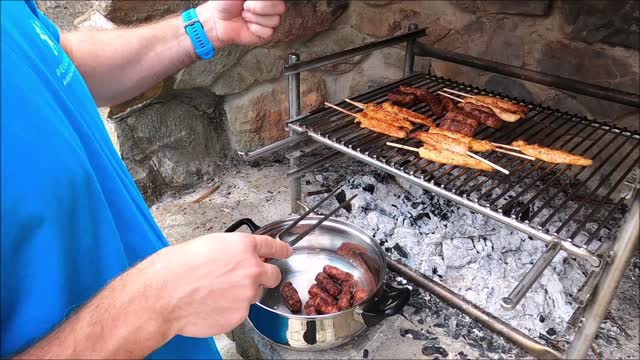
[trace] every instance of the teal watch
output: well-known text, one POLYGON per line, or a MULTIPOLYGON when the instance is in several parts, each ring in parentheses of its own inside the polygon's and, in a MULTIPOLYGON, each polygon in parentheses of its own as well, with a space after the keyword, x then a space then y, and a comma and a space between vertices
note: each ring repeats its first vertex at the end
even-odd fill
POLYGON ((194 8, 192 8, 183 12, 181 16, 184 23, 184 27, 193 45, 196 54, 203 60, 210 60, 215 54, 215 50, 212 43, 207 36, 194 8))

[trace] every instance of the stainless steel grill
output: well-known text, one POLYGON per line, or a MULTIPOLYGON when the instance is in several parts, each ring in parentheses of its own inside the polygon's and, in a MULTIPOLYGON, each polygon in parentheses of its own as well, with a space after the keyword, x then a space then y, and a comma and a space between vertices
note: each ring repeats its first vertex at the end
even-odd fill
MULTIPOLYGON (((291 169, 289 173, 292 212, 300 212, 301 175, 346 154, 510 226, 550 244, 501 304, 504 310, 513 310, 561 250, 587 260, 593 267, 585 282, 573 297, 578 307, 569 321, 565 335, 576 333, 565 355, 569 358, 584 358, 615 294, 616 289, 639 243, 640 203, 638 172, 634 182, 632 174, 640 162, 640 133, 518 99, 432 75, 413 73, 414 56, 424 56, 538 83, 605 100, 640 108, 640 95, 426 46, 415 42, 417 38, 425 35, 425 30, 412 25, 407 33, 302 62, 298 54, 290 54, 284 69, 289 85, 289 137, 258 150, 239 154, 246 160, 252 160, 309 138, 316 142, 288 153, 291 169), (595 163, 587 168, 526 160, 496 152, 481 155, 511 172, 508 176, 499 172, 489 173, 430 162, 420 158, 415 153, 384 145, 389 140, 409 146, 420 146, 418 140, 396 139, 359 127, 350 116, 330 108, 320 108, 300 117, 300 72, 315 69, 397 44, 405 44, 404 79, 351 98, 356 101, 379 103, 385 101, 386 94, 400 85, 424 87, 435 93, 444 87, 469 93, 495 96, 524 104, 530 109, 528 117, 515 123, 509 123, 497 130, 482 126, 475 137, 506 144, 518 139, 587 156, 595 163), (301 166, 300 158, 319 144, 329 146, 333 151, 324 157, 301 166), (601 241, 599 246, 590 246, 605 229, 618 234, 615 241, 601 241), (621 229, 612 229, 613 218, 626 212, 621 229), (623 194, 624 180, 631 182, 630 197, 623 194)), ((387 259, 387 267, 522 348, 537 358, 562 358, 562 354, 516 329, 437 282, 391 259, 387 259)), ((427 104, 417 104, 410 109, 432 117, 427 104)), ((336 105, 353 112, 360 111, 346 101, 336 105)))
MULTIPOLYGON (((591 168, 532 161, 496 152, 482 154, 485 158, 509 170, 509 176, 498 172, 488 173, 476 170, 435 163, 420 158, 413 152, 384 145, 388 140, 411 146, 420 146, 420 142, 412 139, 397 139, 362 128, 353 122, 353 117, 330 108, 323 108, 289 123, 289 127, 297 131, 306 131, 313 138, 333 148, 384 170, 391 172, 463 205, 468 206, 501 222, 514 226, 536 238, 551 243, 559 243, 561 248, 574 255, 588 260, 595 266, 599 265, 599 258, 586 248, 599 234, 609 218, 622 207, 623 199, 618 194, 623 183, 640 161, 638 154, 640 143, 640 134, 536 104, 528 104, 519 99, 508 98, 526 105, 530 112, 527 118, 495 130, 485 126, 477 133, 476 138, 507 144, 519 139, 584 155, 595 160, 591 168), (612 185, 605 182, 615 174, 612 185), (605 184, 609 188, 602 194, 605 184)), ((356 101, 378 103, 386 101, 386 94, 400 85, 407 85, 427 88, 434 93, 445 87, 475 94, 490 95, 507 98, 501 94, 481 89, 432 75, 416 74, 399 81, 355 97, 356 101)), ((410 109, 426 115, 433 115, 426 104, 417 104, 410 109)), ((354 112, 361 110, 343 101, 339 106, 354 112)))

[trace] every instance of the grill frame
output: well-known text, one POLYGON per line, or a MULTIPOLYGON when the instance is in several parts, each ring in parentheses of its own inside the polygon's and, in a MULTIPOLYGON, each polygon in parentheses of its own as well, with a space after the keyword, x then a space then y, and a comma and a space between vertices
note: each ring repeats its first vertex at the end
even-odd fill
MULTIPOLYGON (((485 310, 428 277, 388 258, 387 267, 424 290, 429 292, 497 334, 528 352, 536 358, 585 358, 598 329, 605 316, 624 273, 635 253, 635 249, 640 241, 640 193, 637 181, 628 202, 623 198, 614 203, 593 234, 598 234, 618 209, 630 203, 630 208, 614 242, 602 243, 593 253, 570 242, 529 226, 523 228, 509 220, 506 224, 523 231, 534 231, 533 237, 543 240, 551 236, 549 247, 529 270, 510 294, 501 301, 505 310, 515 307, 557 254, 562 250, 584 255, 593 265, 600 263, 590 273, 587 279, 574 298, 578 305, 565 330, 565 336, 575 334, 565 355, 523 333, 485 310)), ((249 153, 239 153, 243 159, 249 161, 274 152, 284 147, 310 138, 315 140, 311 148, 319 144, 330 145, 320 137, 301 130, 296 124, 299 119, 314 115, 325 110, 319 109, 300 116, 300 72, 313 69, 396 44, 405 43, 404 76, 409 78, 413 73, 414 56, 425 56, 557 88, 618 103, 640 108, 640 95, 517 67, 471 56, 437 49, 415 42, 416 38, 426 35, 426 31, 412 24, 408 33, 317 58, 301 61, 299 54, 291 53, 284 71, 289 83, 289 102, 290 118, 287 122, 290 137, 249 153)), ((298 212, 306 206, 300 200, 300 181, 303 174, 346 154, 353 150, 335 151, 323 158, 301 167, 299 157, 308 150, 301 149, 288 153, 291 170, 288 174, 291 190, 291 212, 298 212)), ((376 135, 369 134, 360 145, 371 147, 376 141, 376 135)), ((482 213, 484 209, 475 207, 472 201, 465 201, 461 204, 482 213)), ((432 192, 446 196, 440 188, 432 187, 432 192)), ((413 167, 421 161, 415 158, 407 163, 413 167)), ((448 169, 439 174, 436 180, 454 170, 448 169)), ((564 116, 580 118, 574 114, 557 111, 564 116)), ((587 247, 594 239, 595 235, 583 242, 587 247)), ((500 97, 507 97, 498 92, 485 92, 500 97)), ((353 99, 363 101, 366 93, 353 99)), ((445 166, 436 165, 431 174, 445 166)), ((624 131, 631 133, 628 129, 615 128, 617 132, 624 131)), ((610 125, 599 124, 605 129, 612 129, 610 125)), ((556 110, 536 105, 541 110, 556 110)), ((340 103, 344 108, 349 109, 351 105, 340 103)), ((394 83, 371 91, 391 87, 394 83)), ((399 159, 407 160, 410 155, 405 155, 399 159)), ((371 165, 383 164, 373 160, 371 165)), ((467 84, 462 84, 468 88, 475 88, 467 84)), ((391 166, 388 172, 395 173, 391 166)), ((600 209, 604 201, 596 206, 600 209)))

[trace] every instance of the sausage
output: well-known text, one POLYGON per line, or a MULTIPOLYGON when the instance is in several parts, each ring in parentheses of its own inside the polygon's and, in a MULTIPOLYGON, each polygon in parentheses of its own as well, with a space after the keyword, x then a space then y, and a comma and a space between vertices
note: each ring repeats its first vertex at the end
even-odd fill
POLYGON ((336 303, 334 298, 325 291, 317 284, 314 284, 309 288, 308 293, 311 299, 316 299, 314 298, 322 297, 326 298, 329 302, 334 304, 336 303))
POLYGON ((387 94, 387 98, 391 101, 398 104, 408 106, 408 105, 412 105, 417 100, 417 96, 415 94, 407 93, 397 90, 396 90, 387 94))
POLYGON ((455 105, 452 99, 443 95, 439 95, 439 97, 443 105, 443 106, 446 110, 448 112, 455 108, 455 105))
POLYGON ((301 311, 302 304, 301 300, 297 291, 290 281, 286 281, 286 282, 282 284, 280 288, 280 292, 286 304, 290 311, 295 312, 301 311))
POLYGON ((318 285, 330 295, 336 298, 341 292, 340 286, 335 283, 327 274, 321 272, 317 274, 315 279, 318 285))
POLYGON ((306 315, 316 315, 318 314, 315 308, 313 299, 309 299, 305 304, 304 306, 304 310, 306 315))
POLYGON ((444 108, 442 103, 440 99, 426 89, 422 88, 416 88, 408 86, 400 86, 400 90, 407 93, 411 93, 416 95, 419 100, 428 104, 432 111, 434 116, 441 116, 444 112, 444 108))
POLYGON ((323 272, 328 275, 334 280, 338 282, 344 286, 344 282, 347 281, 353 281, 354 279, 353 275, 338 268, 330 265, 325 265, 323 268, 323 272))
POLYGON ((337 304, 338 310, 341 311, 350 308, 352 303, 352 294, 354 290, 355 286, 355 282, 352 280, 347 280, 342 283, 342 291, 339 297, 337 304))
POLYGON ((475 104, 467 102, 463 104, 462 108, 466 111, 475 116, 477 120, 485 125, 490 127, 494 129, 498 129, 502 127, 505 122, 497 116, 491 109, 485 106, 475 104))
POLYGON ((330 302, 324 297, 318 297, 313 300, 313 305, 316 311, 320 314, 330 314, 338 312, 338 310, 337 305, 333 304, 330 302))
POLYGON ((446 117, 440 124, 440 128, 462 134, 466 136, 473 137, 475 133, 475 129, 471 126, 463 122, 456 121, 446 117))
POLYGON ((358 288, 354 291, 352 300, 354 306, 359 304, 361 303, 368 298, 368 293, 366 289, 362 288, 358 288))
POLYGON ((461 109, 457 108, 448 112, 445 118, 449 118, 456 121, 463 122, 473 127, 474 131, 479 125, 478 121, 473 117, 473 115, 461 109))

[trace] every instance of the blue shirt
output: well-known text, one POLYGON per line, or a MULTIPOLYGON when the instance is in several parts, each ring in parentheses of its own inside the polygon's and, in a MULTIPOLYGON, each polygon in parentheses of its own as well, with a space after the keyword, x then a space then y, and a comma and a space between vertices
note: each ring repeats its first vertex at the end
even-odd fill
MULTIPOLYGON (((23 351, 48 334, 109 282, 135 264, 168 244, 155 222, 135 184, 112 144, 100 117, 95 103, 81 75, 59 44, 59 30, 29 1, 1 1, 1 242, 1 333, 0 354, 3 358, 23 351)), ((198 339, 177 336, 151 354, 149 358, 220 358, 212 338, 198 339)))

